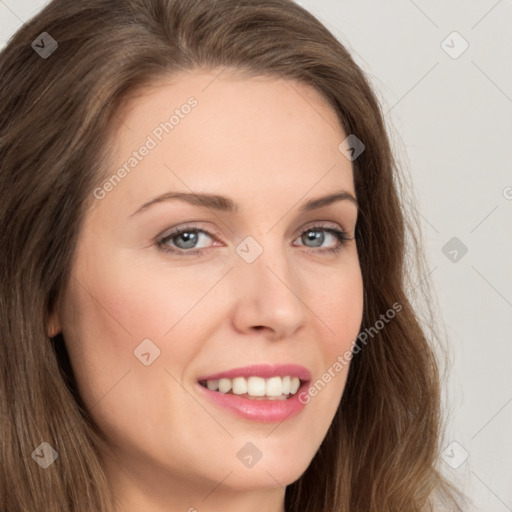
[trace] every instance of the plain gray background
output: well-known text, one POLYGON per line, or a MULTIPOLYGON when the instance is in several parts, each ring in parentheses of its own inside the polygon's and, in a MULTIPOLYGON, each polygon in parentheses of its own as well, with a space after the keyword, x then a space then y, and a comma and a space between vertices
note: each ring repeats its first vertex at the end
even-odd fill
MULTIPOLYGON (((452 351, 453 363, 446 389, 445 405, 449 420, 441 467, 448 477, 459 483, 474 502, 471 511, 501 512, 512 511, 512 346, 511 342, 512 322, 512 92, 512 2, 505 0, 458 1, 390 0, 385 2, 345 0, 298 0, 300 4, 319 18, 346 46, 369 77, 381 103, 399 157, 408 169, 414 186, 428 260, 428 273, 439 301, 441 316, 452 351)), ((40 0, 0 0, 0 44, 1 48, 19 27, 46 4, 40 0)))

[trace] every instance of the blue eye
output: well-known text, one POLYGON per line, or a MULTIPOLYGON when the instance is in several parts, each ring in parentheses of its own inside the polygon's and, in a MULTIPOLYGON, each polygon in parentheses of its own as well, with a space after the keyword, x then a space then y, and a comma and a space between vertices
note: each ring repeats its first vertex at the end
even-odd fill
POLYGON ((326 249, 325 253, 326 252, 339 252, 346 241, 350 239, 346 232, 336 229, 332 228, 318 227, 310 228, 303 232, 301 236, 302 241, 314 242, 313 248, 318 247, 322 245, 326 238, 325 232, 332 237, 336 239, 338 243, 334 247, 326 249))
MULTIPOLYGON (((209 248, 208 245, 201 247, 196 246, 201 241, 210 238, 216 238, 216 235, 205 229, 200 229, 194 226, 185 226, 177 229, 157 240, 157 245, 159 249, 169 253, 181 255, 199 255, 203 253, 205 249, 209 248)), ((330 227, 320 226, 312 226, 303 231, 299 237, 304 245, 310 249, 321 248, 320 250, 313 252, 324 253, 339 253, 347 241, 352 240, 345 231, 330 227), (334 247, 320 248, 330 236, 336 241, 334 247), (312 246, 307 244, 312 242, 312 246)))

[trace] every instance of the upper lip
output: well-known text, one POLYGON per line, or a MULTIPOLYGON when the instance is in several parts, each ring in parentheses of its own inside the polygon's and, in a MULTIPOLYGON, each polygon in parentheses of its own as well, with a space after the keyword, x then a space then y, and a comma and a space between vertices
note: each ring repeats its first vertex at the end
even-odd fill
POLYGON ((200 377, 198 381, 217 380, 221 378, 227 378, 232 379, 238 377, 245 377, 256 376, 264 378, 269 378, 279 376, 285 376, 298 377, 302 382, 311 380, 311 373, 304 366, 293 364, 275 364, 271 365, 265 364, 258 364, 249 366, 236 368, 221 372, 200 377))

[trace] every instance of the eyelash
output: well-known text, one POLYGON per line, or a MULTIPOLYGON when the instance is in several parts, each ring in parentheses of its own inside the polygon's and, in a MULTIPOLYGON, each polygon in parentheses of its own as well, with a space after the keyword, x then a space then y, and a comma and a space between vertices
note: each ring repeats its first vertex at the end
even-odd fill
MULTIPOLYGON (((156 243, 159 249, 167 253, 179 255, 202 255, 206 248, 200 249, 172 249, 166 242, 186 232, 203 233, 212 238, 217 238, 216 234, 206 229, 190 225, 178 228, 163 237, 157 239, 156 243)), ((309 252, 329 253, 335 254, 339 253, 347 242, 353 239, 345 231, 322 225, 314 225, 306 229, 299 234, 299 237, 309 232, 320 231, 325 231, 337 237, 338 243, 335 247, 316 251, 313 247, 309 248, 309 252)))

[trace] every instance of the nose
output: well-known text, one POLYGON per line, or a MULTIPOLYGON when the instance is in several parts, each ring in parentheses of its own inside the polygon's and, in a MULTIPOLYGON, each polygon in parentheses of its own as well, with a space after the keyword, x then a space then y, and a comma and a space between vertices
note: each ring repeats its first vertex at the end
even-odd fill
POLYGON ((264 247, 263 253, 252 263, 248 263, 241 258, 237 259, 233 275, 234 288, 233 293, 234 300, 233 323, 235 328, 240 332, 247 334, 264 331, 267 336, 274 340, 282 339, 293 336, 304 323, 308 309, 306 305, 307 299, 301 285, 299 277, 291 266, 282 248, 273 250, 264 247))

